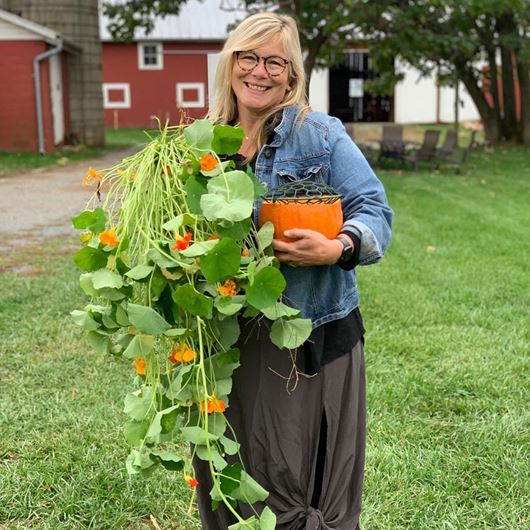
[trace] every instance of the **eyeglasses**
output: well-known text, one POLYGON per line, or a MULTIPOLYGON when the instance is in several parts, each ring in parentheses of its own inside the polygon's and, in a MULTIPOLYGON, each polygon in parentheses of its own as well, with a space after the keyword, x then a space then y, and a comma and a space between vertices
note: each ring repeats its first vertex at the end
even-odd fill
POLYGON ((281 57, 277 56, 260 57, 253 52, 243 51, 238 51, 236 54, 236 59, 239 67, 246 72, 252 72, 258 65, 261 59, 263 62, 267 72, 272 78, 283 73, 289 61, 281 57))

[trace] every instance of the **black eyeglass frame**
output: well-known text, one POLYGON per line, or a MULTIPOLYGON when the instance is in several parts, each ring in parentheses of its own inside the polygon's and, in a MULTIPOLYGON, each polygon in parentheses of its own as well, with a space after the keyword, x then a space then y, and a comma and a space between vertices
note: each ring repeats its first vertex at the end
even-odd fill
POLYGON ((243 50, 235 52, 235 54, 237 63, 239 67, 242 70, 246 72, 251 72, 258 66, 260 61, 263 60, 264 66, 266 71, 268 75, 272 77, 276 77, 284 73, 286 68, 290 61, 279 56, 275 55, 264 57, 265 56, 260 56, 255 53, 251 51, 246 51, 243 50), (243 68, 239 62, 239 56, 244 53, 255 56, 257 61, 255 65, 251 69, 243 68), (267 61, 274 58, 283 61, 283 70, 276 74, 271 74, 267 67, 267 61))

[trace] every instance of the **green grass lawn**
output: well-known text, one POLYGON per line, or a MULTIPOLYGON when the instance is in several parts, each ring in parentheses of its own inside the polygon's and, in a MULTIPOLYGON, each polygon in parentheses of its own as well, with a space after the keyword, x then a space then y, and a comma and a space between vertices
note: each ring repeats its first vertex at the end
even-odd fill
MULTIPOLYGON (((363 530, 523 530, 530 526, 529 338, 530 150, 502 147, 494 153, 474 153, 462 176, 445 169, 439 173, 388 171, 381 174, 396 215, 393 241, 386 258, 379 264, 359 270, 366 339, 369 421, 363 519, 363 530)), ((0 342, 0 529, 5 530, 30 529, 152 529, 151 514, 164 530, 199 529, 200 525, 186 513, 190 494, 180 475, 158 472, 147 481, 128 478, 123 465, 128 451, 122 436, 122 402, 133 376, 130 361, 95 355, 68 316, 70 311, 85 304, 70 257, 76 242, 68 239, 37 242, 12 254, 0 253, 0 342)))
POLYGON ((102 155, 110 151, 129 146, 143 143, 148 140, 142 128, 117 129, 116 130, 110 129, 105 130, 105 146, 99 147, 88 147, 81 145, 72 148, 68 147, 60 151, 52 152, 43 156, 38 153, 29 152, 18 152, 14 153, 6 152, 0 152, 0 176, 10 173, 38 168, 50 167, 56 165, 63 166, 70 163, 94 158, 102 155))

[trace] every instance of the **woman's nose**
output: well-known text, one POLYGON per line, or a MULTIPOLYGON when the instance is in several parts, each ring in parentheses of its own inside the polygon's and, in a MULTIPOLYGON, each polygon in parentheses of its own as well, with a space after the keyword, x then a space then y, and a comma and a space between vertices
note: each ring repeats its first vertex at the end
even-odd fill
POLYGON ((268 73, 265 67, 265 64, 264 59, 260 58, 257 65, 256 66, 253 71, 254 74, 263 77, 267 77, 268 73))

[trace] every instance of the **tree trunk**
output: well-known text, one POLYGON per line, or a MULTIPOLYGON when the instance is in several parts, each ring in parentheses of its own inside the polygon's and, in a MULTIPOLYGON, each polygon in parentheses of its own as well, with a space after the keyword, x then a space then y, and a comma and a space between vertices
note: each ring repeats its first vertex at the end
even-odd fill
POLYGON ((489 106, 483 91, 480 87, 477 78, 474 73, 472 66, 467 64, 465 60, 457 58, 455 61, 455 66, 458 76, 463 83, 476 106, 482 121, 486 138, 491 143, 498 143, 501 138, 500 130, 495 109, 489 106))
POLYGON ((520 122, 521 140, 524 145, 530 146, 530 73, 529 75, 530 66, 524 58, 519 55, 516 55, 516 60, 521 99, 521 111, 520 122))
POLYGON ((497 21, 497 27, 500 38, 500 47, 502 75, 503 99, 503 110, 502 131, 503 135, 507 140, 511 140, 517 137, 517 124, 514 75, 513 52, 513 47, 503 42, 504 39, 512 37, 518 31, 512 13, 508 13, 499 17, 497 21))
POLYGON ((490 90, 492 95, 494 107, 499 124, 501 123, 501 106, 499 94, 498 79, 496 59, 496 48, 492 46, 487 49, 488 60, 489 66, 490 86, 490 90))

